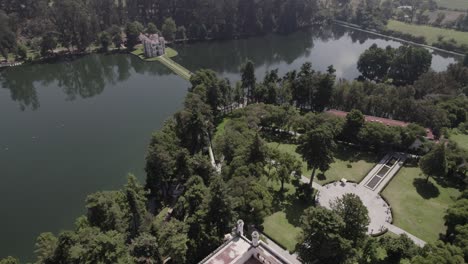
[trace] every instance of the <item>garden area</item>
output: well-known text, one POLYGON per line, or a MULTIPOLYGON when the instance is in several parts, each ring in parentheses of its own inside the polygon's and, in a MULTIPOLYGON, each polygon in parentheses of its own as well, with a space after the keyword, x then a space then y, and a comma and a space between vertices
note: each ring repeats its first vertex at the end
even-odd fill
MULTIPOLYGON (((362 152, 339 143, 336 153, 335 151, 335 162, 331 164, 330 169, 324 173, 318 171, 314 181, 322 185, 331 182, 340 180, 343 178, 353 182, 360 182, 375 165, 375 163, 379 161, 379 156, 371 152, 362 152)), ((281 151, 288 152, 296 156, 300 160, 302 161, 302 175, 309 178, 311 174, 311 170, 308 170, 306 162, 302 160, 301 155, 296 152, 297 145, 293 144, 286 144, 275 142, 270 142, 268 145, 281 151)))
POLYGON ((440 7, 442 7, 452 9, 459 9, 468 10, 468 1, 464 0, 436 0, 437 5, 440 7))
POLYGON ((419 167, 415 165, 406 164, 398 173, 384 190, 382 194, 390 204, 392 208, 394 222, 393 224, 422 239, 427 242, 434 242, 439 239, 439 234, 445 232, 444 219, 445 211, 455 200, 460 195, 460 191, 455 188, 438 183, 435 179, 430 178, 427 184, 426 179, 419 167))
POLYGON ((263 228, 264 227, 263 232, 274 241, 291 252, 293 252, 297 243, 297 239, 301 231, 300 224, 300 220, 303 213, 306 208, 313 205, 311 203, 307 203, 297 197, 295 184, 285 184, 285 189, 284 193, 280 194, 280 187, 279 183, 270 181, 269 186, 270 190, 273 195, 273 209, 274 213, 264 218, 263 228))

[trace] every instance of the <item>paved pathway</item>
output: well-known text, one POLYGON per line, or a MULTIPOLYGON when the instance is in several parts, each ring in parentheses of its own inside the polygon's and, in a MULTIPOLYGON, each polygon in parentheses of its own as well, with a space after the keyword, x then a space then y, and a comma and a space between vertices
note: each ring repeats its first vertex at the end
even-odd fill
MULTIPOLYGON (((403 153, 389 153, 377 164, 359 184, 353 183, 349 183, 335 182, 322 186, 314 182, 313 187, 319 191, 316 197, 316 202, 322 206, 327 208, 331 208, 331 204, 337 199, 348 193, 352 193, 360 197, 361 200, 368 210, 370 222, 368 228, 368 234, 377 234, 387 230, 398 235, 405 234, 419 246, 424 246, 426 242, 398 227, 391 224, 393 220, 390 207, 384 199, 380 195, 380 193, 386 185, 397 173, 408 156, 403 153)), ((308 184, 309 180, 302 175, 301 181, 308 184)))
MULTIPOLYGON (((320 192, 321 190, 322 192, 323 186, 315 182, 313 182, 312 185, 312 187, 320 192)), ((305 183, 306 184, 310 184, 310 179, 302 175, 301 176, 301 182, 305 183)))
POLYGON ((191 72, 182 66, 171 59, 165 56, 161 56, 157 58, 159 58, 159 61, 165 65, 177 74, 183 78, 189 81, 192 74, 191 72))
POLYGON ((407 155, 402 153, 390 153, 385 155, 360 183, 359 185, 367 188, 377 194, 379 194, 387 184, 397 173, 403 165, 407 158, 407 155), (394 161, 393 164, 389 164, 390 159, 394 161))
POLYGON ((331 209, 333 203, 344 195, 349 193, 357 195, 368 210, 369 218, 370 222, 368 226, 368 234, 378 234, 384 232, 386 229, 386 225, 392 221, 391 211, 389 206, 381 196, 363 186, 353 183, 333 182, 322 187, 322 191, 317 194, 316 199, 317 203, 323 207, 331 209))
POLYGON ((386 226, 390 232, 391 232, 398 235, 405 234, 411 239, 418 245, 421 247, 423 247, 426 243, 426 242, 413 235, 402 229, 398 227, 391 224, 387 224, 386 226))
POLYGON ((279 253, 285 258, 292 264, 301 264, 301 263, 298 259, 298 257, 296 253, 291 254, 290 252, 286 250, 281 247, 273 241, 266 236, 264 235, 263 237, 266 243, 270 248, 279 253))

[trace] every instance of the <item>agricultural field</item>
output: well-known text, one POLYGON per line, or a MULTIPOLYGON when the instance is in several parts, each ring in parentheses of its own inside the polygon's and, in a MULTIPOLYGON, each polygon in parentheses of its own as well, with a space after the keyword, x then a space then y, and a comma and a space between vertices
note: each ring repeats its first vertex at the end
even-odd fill
POLYGON ((468 32, 455 31, 455 30, 439 28, 430 26, 422 25, 409 24, 394 20, 389 20, 387 27, 388 29, 405 33, 410 34, 416 36, 421 36, 425 37, 428 44, 430 45, 438 41, 438 36, 443 36, 445 40, 455 39, 458 44, 464 44, 468 45, 468 32))

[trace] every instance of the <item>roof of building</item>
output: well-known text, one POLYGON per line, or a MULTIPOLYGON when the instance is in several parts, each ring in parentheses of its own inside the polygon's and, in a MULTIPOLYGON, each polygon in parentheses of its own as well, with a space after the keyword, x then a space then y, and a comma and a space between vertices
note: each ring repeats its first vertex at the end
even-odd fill
MULTIPOLYGON (((367 122, 375 122, 384 124, 388 126, 392 126, 405 127, 409 125, 410 123, 402 121, 385 118, 378 117, 366 115, 364 115, 366 123, 367 122)), ((329 110, 325 112, 333 115, 345 118, 349 112, 342 111, 333 109, 329 110)), ((435 137, 431 129, 427 128, 426 129, 426 138, 433 140, 435 139, 435 137)))
POLYGON ((157 34, 153 34, 147 35, 140 33, 139 38, 141 42, 149 42, 153 44, 159 44, 161 43, 166 40, 161 36, 161 37, 157 34))
POLYGON ((256 264, 260 263, 281 264, 290 264, 290 262, 263 242, 260 241, 258 246, 254 247, 251 241, 241 235, 232 238, 227 241, 207 257, 199 263, 204 264, 256 264))

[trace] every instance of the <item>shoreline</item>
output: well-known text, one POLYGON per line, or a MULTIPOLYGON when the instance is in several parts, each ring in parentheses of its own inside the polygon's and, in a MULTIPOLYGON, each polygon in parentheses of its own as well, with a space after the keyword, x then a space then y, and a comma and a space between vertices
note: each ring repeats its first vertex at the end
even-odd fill
POLYGON ((352 29, 361 31, 367 33, 382 37, 388 38, 396 41, 422 47, 436 51, 447 53, 455 56, 459 56, 462 57, 466 55, 458 52, 452 51, 451 51, 435 47, 427 44, 423 44, 400 38, 389 35, 384 34, 377 31, 370 30, 364 29, 361 27, 357 25, 342 21, 338 20, 334 20, 334 23, 341 26, 352 29))

